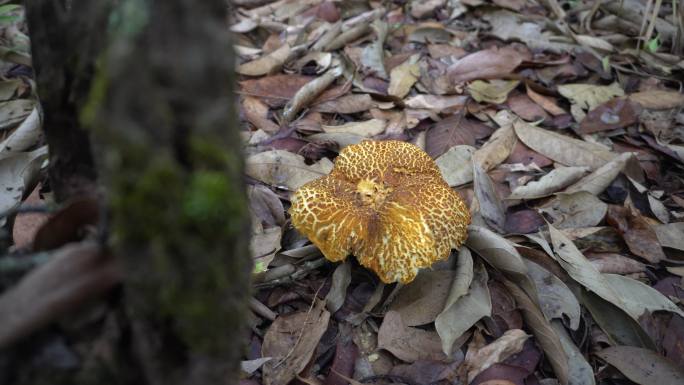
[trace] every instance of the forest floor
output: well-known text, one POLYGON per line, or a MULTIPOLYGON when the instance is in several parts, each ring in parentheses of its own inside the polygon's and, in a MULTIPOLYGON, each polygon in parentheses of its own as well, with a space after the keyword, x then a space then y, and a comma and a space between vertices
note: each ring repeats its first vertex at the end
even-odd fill
MULTIPOLYGON (((684 92, 684 7, 677 1, 438 0, 410 1, 235 0, 229 24, 237 57, 237 91, 252 228, 251 252, 254 259, 254 297, 251 301, 250 333, 242 367, 241 385, 327 385, 392 384, 425 385, 684 384, 684 92), (293 191, 331 172, 340 150, 368 139, 408 141, 433 158, 445 181, 466 200, 472 218, 465 245, 406 284, 383 283, 352 256, 342 263, 330 263, 310 241, 294 229, 288 212, 293 191)), ((9 254, 0 258, 0 289, 12 288, 24 274, 60 254, 88 253, 87 241, 69 250, 41 252, 70 241, 93 237, 97 207, 90 201, 54 208, 44 182, 46 154, 32 80, 28 39, 20 5, 1 5, 0 10, 0 131, 0 212, 15 219, 1 240, 9 254)), ((121 331, 104 306, 96 306, 40 335, 42 347, 27 356, 31 364, 56 370, 72 370, 110 357, 107 353, 121 331), (64 336, 94 323, 104 325, 102 333, 79 333, 88 344, 64 336)), ((24 286, 0 294, 0 309, 19 308, 29 299, 42 299, 46 286, 24 286)), ((0 325, 0 349, 33 328, 21 322, 42 317, 30 312, 0 325)), ((33 278, 35 282, 64 279, 76 270, 33 278)), ((14 361, 0 355, 0 384, 4 383, 2 372, 14 361)), ((57 294, 78 297, 81 287, 74 285, 57 294)), ((108 271, 95 276, 117 281, 108 271)))
POLYGON ((684 264, 684 112, 682 39, 684 14, 671 3, 646 1, 542 1, 514 0, 350 1, 312 1, 242 2, 231 24, 240 58, 238 90, 247 152, 246 169, 254 225, 253 252, 256 276, 250 349, 243 363, 244 384, 284 385, 292 381, 309 384, 545 384, 684 384, 684 315, 682 311, 684 264), (291 192, 331 171, 339 150, 367 139, 409 141, 432 156, 447 182, 467 201, 473 218, 465 248, 421 273, 407 285, 383 284, 351 256, 344 264, 331 264, 291 225, 287 211, 291 192))

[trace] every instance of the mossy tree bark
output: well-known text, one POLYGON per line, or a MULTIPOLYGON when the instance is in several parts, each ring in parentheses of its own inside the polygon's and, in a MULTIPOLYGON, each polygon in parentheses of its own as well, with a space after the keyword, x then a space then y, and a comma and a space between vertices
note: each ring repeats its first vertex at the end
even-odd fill
MULTIPOLYGON (((213 383, 236 384, 248 300, 251 263, 248 252, 249 226, 242 175, 242 156, 233 101, 233 57, 225 23, 227 9, 225 0, 110 0, 111 10, 101 22, 106 25, 107 49, 97 56, 97 66, 90 83, 87 100, 72 107, 61 104, 44 108, 68 115, 92 131, 98 170, 108 196, 110 245, 125 267, 124 302, 132 333, 128 352, 141 377, 136 383, 159 384, 213 383)), ((39 77, 54 73, 48 56, 37 55, 39 77)), ((50 100, 69 97, 70 85, 62 83, 47 96, 50 100)), ((84 0, 65 1, 84 18, 90 17, 84 10, 103 9, 98 6, 82 5, 87 8, 77 9, 75 3, 88 3, 84 0)), ((35 53, 46 44, 57 44, 51 36, 37 35, 35 53)), ((65 135, 82 134, 77 126, 68 123, 65 135)), ((36 0, 37 3, 59 3, 52 0, 36 0)), ((93 33, 101 33, 101 26, 93 26, 93 33)), ((71 46, 67 52, 79 50, 71 46)))
POLYGON ((127 269, 125 291, 128 313, 132 321, 134 348, 147 382, 153 384, 224 383, 236 380, 251 268, 247 245, 249 226, 242 177, 242 157, 233 103, 233 57, 225 23, 227 8, 224 0, 123 0, 112 15, 112 44, 92 87, 90 105, 83 115, 94 128, 101 147, 96 151, 103 155, 103 173, 111 198, 112 221, 111 230, 116 249, 127 269))

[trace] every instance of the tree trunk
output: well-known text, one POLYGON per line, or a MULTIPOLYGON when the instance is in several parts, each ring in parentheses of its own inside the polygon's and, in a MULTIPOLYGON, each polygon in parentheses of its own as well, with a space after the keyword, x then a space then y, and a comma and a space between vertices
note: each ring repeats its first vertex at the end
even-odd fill
POLYGON ((249 224, 242 175, 241 145, 233 103, 233 56, 225 25, 227 8, 224 0, 120 0, 116 1, 68 0, 27 0, 33 55, 51 155, 50 179, 59 200, 94 191, 95 170, 93 152, 108 200, 110 219, 107 227, 113 252, 122 260, 125 269, 124 308, 131 338, 124 338, 115 356, 125 358, 117 367, 130 373, 111 373, 122 383, 173 384, 236 384, 243 339, 251 269, 248 247, 249 224), (92 152, 88 134, 95 138, 92 152))
POLYGON ((121 21, 112 25, 112 42, 108 56, 96 78, 88 108, 98 111, 90 122, 101 146, 97 152, 103 155, 104 176, 110 196, 112 219, 111 227, 116 253, 122 257, 126 270, 125 297, 133 328, 134 350, 148 384, 236 383, 251 266, 248 250, 249 226, 242 176, 242 154, 233 102, 233 57, 225 23, 227 9, 224 0, 166 0, 142 1, 121 1, 110 19, 121 21))
POLYGON ((72 1, 42 0, 30 0, 25 2, 27 19, 31 41, 32 58, 38 92, 43 114, 43 125, 50 152, 50 166, 48 170, 50 185, 58 202, 63 202, 76 197, 94 194, 96 175, 88 133, 81 126, 78 113, 88 95, 96 58, 103 47, 108 14, 106 1, 76 0, 72 1))

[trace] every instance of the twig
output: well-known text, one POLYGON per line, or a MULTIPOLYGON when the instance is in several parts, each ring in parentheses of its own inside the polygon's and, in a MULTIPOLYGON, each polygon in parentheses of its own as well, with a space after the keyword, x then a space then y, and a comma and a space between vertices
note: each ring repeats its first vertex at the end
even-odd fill
POLYGON ((271 321, 275 321, 277 314, 271 310, 265 305, 256 299, 257 298, 252 297, 249 302, 249 306, 252 311, 257 314, 271 321))

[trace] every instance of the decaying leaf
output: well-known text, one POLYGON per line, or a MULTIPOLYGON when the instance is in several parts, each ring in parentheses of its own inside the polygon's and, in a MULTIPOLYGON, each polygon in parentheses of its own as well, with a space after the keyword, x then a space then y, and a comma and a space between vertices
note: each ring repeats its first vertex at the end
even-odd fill
POLYGON ((270 74, 280 69, 292 53, 292 49, 290 45, 286 43, 276 50, 255 60, 242 64, 236 68, 237 73, 250 76, 257 76, 270 74))
POLYGON ((658 384, 678 384, 684 382, 684 371, 662 356, 651 350, 629 346, 614 346, 602 350, 596 354, 611 365, 615 367, 629 379, 641 385, 658 384))
POLYGON ((365 121, 360 121, 347 123, 342 125, 332 126, 324 125, 320 127, 327 133, 342 133, 358 135, 367 138, 380 134, 385 130, 386 122, 380 119, 372 119, 365 121))
POLYGON ((521 351, 525 342, 530 336, 526 334, 523 330, 517 329, 511 329, 506 331, 503 335, 491 343, 473 352, 469 350, 465 362, 468 369, 467 376, 469 382, 473 379, 480 373, 494 364, 503 361, 512 355, 521 351))
POLYGON ((274 358, 263 365, 263 379, 265 385, 286 385, 298 375, 310 361, 320 340, 328 325, 330 314, 325 308, 326 301, 316 300, 315 305, 308 311, 293 313, 283 316, 279 316, 271 325, 265 335, 262 347, 262 356, 274 358))
POLYGON ((437 333, 415 328, 407 327, 403 322, 399 313, 392 311, 388 311, 385 315, 382 324, 378 333, 378 348, 386 349, 398 358, 407 362, 414 362, 418 360, 428 360, 447 361, 447 358, 441 349, 441 345, 437 333))
POLYGON ((623 153, 618 156, 569 187, 563 192, 568 193, 573 193, 581 191, 585 191, 595 195, 597 195, 604 191, 626 166, 629 159, 635 155, 631 153, 623 153))
POLYGON ((505 210, 502 199, 499 198, 493 184, 492 180, 479 164, 473 159, 473 176, 475 195, 478 201, 481 215, 489 226, 499 232, 503 234, 505 226, 505 210))
POLYGON ((540 211, 550 216, 553 220, 553 225, 559 228, 579 228, 592 227, 598 225, 604 218, 608 209, 608 205, 589 192, 583 191, 579 191, 571 194, 561 193, 557 194, 556 198, 547 203, 540 208, 540 211))
POLYGON ((505 160, 511 153, 517 141, 516 135, 511 125, 509 124, 500 128, 493 133, 488 141, 479 149, 475 151, 472 157, 474 163, 478 164, 485 172, 490 170, 505 160))
POLYGON ((676 91, 656 90, 648 90, 650 91, 645 91, 633 93, 627 96, 630 100, 639 104, 644 108, 656 110, 665 110, 684 106, 684 94, 676 91))
POLYGON ((552 319, 563 319, 563 315, 568 316, 570 328, 576 330, 579 326, 581 313, 580 306, 576 298, 568 287, 557 277, 539 265, 529 260, 525 260, 529 276, 534 282, 538 290, 538 294, 540 309, 543 313, 548 321, 552 321, 552 319))
POLYGON ((618 83, 614 83, 608 86, 602 86, 591 84, 566 84, 558 86, 559 93, 581 108, 587 110, 592 110, 596 108, 601 104, 607 102, 615 97, 623 96, 624 92, 618 83))
POLYGON ((402 287, 390 307, 390 310, 395 311, 400 314, 404 324, 408 326, 415 326, 427 324, 433 322, 437 316, 442 310, 448 295, 451 282, 454 280, 454 272, 450 271, 424 271, 412 282, 402 287))

